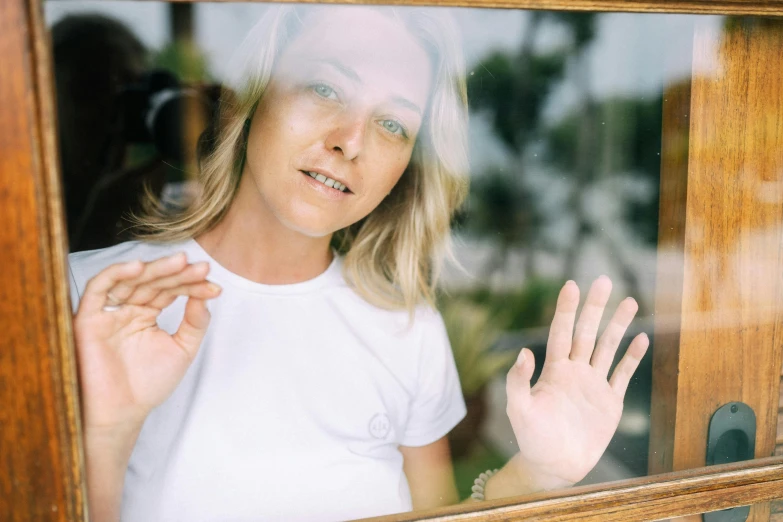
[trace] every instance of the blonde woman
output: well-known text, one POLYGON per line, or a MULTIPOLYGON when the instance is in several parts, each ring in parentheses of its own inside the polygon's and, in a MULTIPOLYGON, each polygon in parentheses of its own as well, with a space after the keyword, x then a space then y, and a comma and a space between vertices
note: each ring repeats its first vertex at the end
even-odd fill
MULTIPOLYGON (((75 331, 84 400, 84 425, 89 503, 94 521, 341 520, 458 503, 446 435, 466 412, 443 323, 432 307, 433 288, 443 254, 448 253, 449 219, 466 194, 466 94, 455 28, 436 11, 335 7, 313 9, 273 6, 248 38, 232 86, 234 95, 221 108, 218 137, 201 167, 203 194, 189 209, 173 215, 155 211, 141 218, 143 240, 70 256, 75 331)), ((570 281, 560 293, 542 376, 532 391, 533 356, 524 349, 508 375, 508 414, 521 450, 501 471, 479 481, 477 498, 494 498, 568 486, 582 479, 602 454, 619 422, 625 388, 649 342, 643 335, 635 339, 609 381, 607 374, 619 342, 637 309, 632 298, 622 302, 598 343, 595 334, 612 285, 604 276, 593 284, 577 322, 578 288, 570 281)))

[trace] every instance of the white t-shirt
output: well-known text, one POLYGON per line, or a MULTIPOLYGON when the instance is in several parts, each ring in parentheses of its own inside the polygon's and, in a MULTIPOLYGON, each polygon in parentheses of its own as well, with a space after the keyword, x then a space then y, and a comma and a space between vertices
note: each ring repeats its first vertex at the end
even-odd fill
MULTIPOLYGON (((123 522, 178 521, 247 521, 274 520, 333 521, 410 511, 411 498, 398 445, 421 447, 446 435, 466 413, 453 357, 440 314, 430 308, 419 307, 411 325, 407 311, 385 311, 367 303, 345 283, 338 256, 324 273, 306 282, 287 285, 264 285, 242 278, 216 263, 193 239, 179 244, 126 243, 98 251, 76 253, 69 256, 74 309, 87 281, 110 264, 137 259, 148 261, 184 250, 190 262, 209 260, 211 268, 208 278, 223 287, 222 295, 209 302, 211 323, 196 359, 170 398, 148 416, 133 451, 125 479, 122 506, 123 522)), ((160 314, 159 327, 173 334, 183 317, 185 301, 182 297, 160 314)))

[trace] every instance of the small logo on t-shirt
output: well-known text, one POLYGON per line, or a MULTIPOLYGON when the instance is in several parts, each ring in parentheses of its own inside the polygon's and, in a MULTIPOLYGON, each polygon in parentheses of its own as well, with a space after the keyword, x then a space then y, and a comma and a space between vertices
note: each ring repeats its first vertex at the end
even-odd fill
POLYGON ((385 439, 391 428, 391 421, 386 413, 376 413, 370 420, 368 427, 369 432, 371 436, 377 439, 385 439))

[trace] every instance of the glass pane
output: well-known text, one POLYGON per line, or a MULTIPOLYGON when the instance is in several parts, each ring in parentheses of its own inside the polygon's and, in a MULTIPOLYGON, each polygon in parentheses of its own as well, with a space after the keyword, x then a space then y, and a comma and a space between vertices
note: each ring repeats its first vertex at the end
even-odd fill
POLYGON ((780 162, 774 157, 783 122, 778 81, 737 53, 773 63, 781 26, 771 21, 710 16, 560 12, 454 8, 396 8, 208 3, 48 1, 44 8, 52 31, 63 180, 71 252, 70 262, 73 305, 82 304, 75 332, 83 383, 86 433, 107 432, 113 451, 86 440, 91 489, 101 506, 121 506, 110 485, 120 483, 122 520, 191 519, 350 519, 446 505, 470 498, 480 472, 503 469, 485 485, 488 498, 612 481, 704 465, 766 455, 783 444, 783 424, 772 415, 779 387, 781 283, 773 276, 781 239, 780 162), (183 250, 192 264, 146 264, 106 277, 109 264, 140 259, 146 263, 183 250), (746 334, 738 350, 766 356, 737 364, 721 331, 746 334), (705 447, 709 421, 725 405, 724 432, 705 447), (738 424, 744 401, 752 405, 755 433, 738 424), (118 456, 129 464, 113 474, 100 466, 118 456), (575 309, 578 298, 570 279, 593 304, 575 309), (98 295, 90 310, 86 284, 92 279, 98 295), (513 366, 524 346, 530 350, 522 366, 513 366), (730 163, 747 152, 757 163, 730 163), (733 181, 720 174, 736 168, 741 173, 733 181), (748 137, 735 147, 726 136, 748 137))

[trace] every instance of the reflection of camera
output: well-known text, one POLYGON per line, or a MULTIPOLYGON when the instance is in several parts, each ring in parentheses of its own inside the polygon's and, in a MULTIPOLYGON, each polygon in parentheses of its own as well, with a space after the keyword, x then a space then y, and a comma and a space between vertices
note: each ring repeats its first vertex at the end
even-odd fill
POLYGON ((120 94, 119 105, 120 131, 126 142, 133 143, 153 143, 161 157, 176 163, 181 163, 188 159, 187 150, 194 150, 196 140, 210 124, 216 100, 214 93, 216 89, 182 86, 173 74, 162 70, 153 70, 142 77, 141 81, 136 84, 125 87, 120 94))

